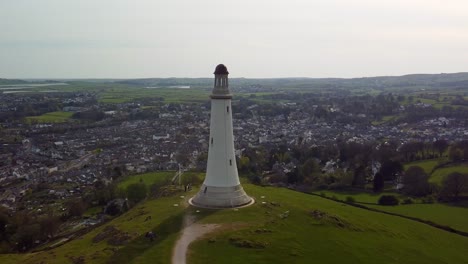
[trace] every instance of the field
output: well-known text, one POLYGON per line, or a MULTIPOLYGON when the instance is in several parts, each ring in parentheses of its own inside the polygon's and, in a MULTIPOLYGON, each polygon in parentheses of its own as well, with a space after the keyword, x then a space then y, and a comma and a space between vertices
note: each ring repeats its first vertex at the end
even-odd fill
POLYGON ((430 160, 417 161, 409 163, 408 163, 404 165, 404 170, 407 170, 409 167, 414 166, 418 166, 422 168, 427 174, 430 174, 434 169, 437 165, 443 161, 442 159, 432 159, 430 160))
MULTIPOLYGON (((394 195, 396 194, 391 192, 375 193, 371 192, 343 191, 331 191, 326 190, 322 191, 318 191, 313 193, 339 200, 345 201, 347 197, 352 197, 354 198, 356 202, 373 204, 377 204, 377 202, 381 195, 394 195)), ((401 198, 404 196, 400 197, 401 198)))
POLYGON ((26 123, 31 123, 35 122, 40 123, 63 123, 69 121, 69 120, 73 114, 72 112, 66 112, 59 111, 55 112, 51 112, 38 116, 30 116, 25 118, 26 123))
POLYGON ((464 173, 468 173, 468 164, 451 164, 448 166, 441 167, 436 169, 437 166, 447 160, 439 158, 440 159, 433 159, 429 160, 417 161, 405 164, 404 167, 405 170, 412 166, 419 166, 430 176, 429 181, 440 185, 445 177, 449 174, 455 172, 464 173))
MULTIPOLYGON (((184 214, 193 215, 198 223, 214 223, 221 224, 222 228, 216 232, 208 235, 190 246, 189 257, 190 263, 335 263, 344 262, 348 263, 467 263, 465 251, 468 246, 468 238, 431 227, 414 221, 370 211, 339 203, 321 197, 301 193, 282 188, 262 187, 247 184, 243 187, 257 202, 253 205, 242 209, 210 210, 182 206, 189 197, 195 194, 197 190, 193 190, 189 193, 180 192, 168 197, 148 200, 135 206, 132 210, 81 237, 52 250, 35 253, 0 255, 0 263, 72 263, 72 259, 81 259, 86 263, 169 263, 172 248, 179 234, 184 214), (113 226, 122 232, 126 232, 132 239, 129 243, 121 245, 111 245, 105 240, 93 243, 94 238, 109 226, 113 226), (154 230, 158 236, 154 243, 147 240, 143 234, 149 230, 154 230)), ((171 176, 172 172, 134 176, 119 183, 122 187, 142 178, 143 182, 149 184, 171 176)), ((370 201, 376 197, 362 195, 355 197, 370 201)))
POLYGON ((440 168, 434 171, 431 175, 429 181, 435 183, 441 184, 444 178, 445 177, 450 174, 454 172, 465 173, 463 174, 468 174, 468 164, 462 164, 454 166, 440 168))
POLYGON ((156 100, 163 99, 165 103, 194 102, 200 102, 209 100, 209 92, 199 89, 185 89, 167 88, 149 89, 137 87, 127 88, 112 88, 104 90, 100 93, 100 97, 99 101, 105 103, 117 103, 130 102, 136 99, 147 99, 152 98, 156 100))
POLYGON ((370 205, 369 207, 385 211, 399 214, 412 217, 416 217, 420 219, 426 220, 443 225, 449 226, 453 228, 461 231, 468 232, 468 208, 448 205, 444 204, 437 203, 433 204, 416 204, 393 206, 388 206, 370 205))
POLYGON ((468 207, 458 206, 440 203, 428 204, 423 204, 416 199, 415 204, 392 206, 384 206, 378 205, 378 200, 381 195, 396 195, 402 201, 406 196, 396 193, 378 193, 380 194, 361 192, 348 192, 326 191, 315 192, 314 193, 340 200, 345 201, 347 197, 352 197, 357 203, 361 203, 368 207, 388 212, 395 213, 407 216, 419 218, 423 220, 428 220, 441 225, 449 226, 458 230, 468 232, 468 207))

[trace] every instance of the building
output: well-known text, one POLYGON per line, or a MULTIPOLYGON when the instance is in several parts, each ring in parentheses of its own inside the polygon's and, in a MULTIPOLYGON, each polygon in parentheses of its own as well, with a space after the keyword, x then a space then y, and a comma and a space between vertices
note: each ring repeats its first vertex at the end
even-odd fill
POLYGON ((202 186, 197 195, 190 199, 190 204, 200 207, 209 208, 228 208, 244 206, 253 203, 253 199, 246 194, 240 183, 236 164, 234 144, 231 102, 232 96, 229 89, 228 82, 228 72, 226 67, 222 63, 215 68, 215 77, 214 88, 211 95, 211 109, 210 132, 208 157, 206 177, 202 186))

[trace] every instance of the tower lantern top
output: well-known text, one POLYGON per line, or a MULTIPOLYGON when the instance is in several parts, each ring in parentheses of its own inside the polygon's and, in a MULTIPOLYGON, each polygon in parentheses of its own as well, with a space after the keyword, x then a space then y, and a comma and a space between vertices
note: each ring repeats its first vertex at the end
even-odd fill
POLYGON ((215 74, 214 87, 210 96, 213 99, 230 99, 232 98, 232 94, 230 93, 228 81, 228 75, 229 73, 226 66, 224 64, 220 64, 216 66, 214 74, 215 74))
POLYGON ((219 64, 215 69, 214 75, 215 73, 215 75, 220 74, 229 74, 229 73, 226 66, 223 64, 219 64))

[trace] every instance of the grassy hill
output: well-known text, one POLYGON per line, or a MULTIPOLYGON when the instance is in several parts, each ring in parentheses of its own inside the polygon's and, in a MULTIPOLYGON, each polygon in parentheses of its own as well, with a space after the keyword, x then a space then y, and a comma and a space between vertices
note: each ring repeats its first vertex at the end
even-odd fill
POLYGON ((438 230, 429 226, 401 218, 368 211, 321 198, 291 191, 285 189, 263 188, 247 186, 247 192, 257 198, 257 205, 237 211, 228 210, 215 212, 202 219, 203 223, 216 223, 223 222, 227 224, 227 229, 223 233, 212 235, 194 244, 191 248, 191 258, 194 263, 359 263, 468 263, 464 252, 468 242, 468 238, 438 230), (228 229, 232 222, 248 222, 249 226, 242 230, 228 229), (288 210, 290 215, 284 218, 280 216, 288 210), (259 199, 263 194, 265 199, 259 199))
POLYGON ((257 186, 245 184, 246 191, 256 199, 256 203, 248 208, 220 210, 201 210, 182 206, 189 196, 195 195, 196 189, 189 194, 181 192, 168 197, 145 201, 121 216, 81 237, 49 251, 17 255, 0 255, 0 263, 71 263, 84 260, 80 263, 169 263, 172 248, 179 234, 184 214, 194 215, 198 223, 215 223, 223 225, 221 229, 192 244, 190 248, 189 263, 382 263, 468 263, 466 252, 468 245, 468 238, 441 230, 418 222, 354 207, 319 197, 279 188, 257 186), (125 243, 117 245, 109 237, 96 242, 96 237, 102 236, 108 230, 113 228, 118 230, 116 237, 129 237, 125 243), (149 230, 154 230, 158 236, 155 242, 150 242, 142 235, 149 230))

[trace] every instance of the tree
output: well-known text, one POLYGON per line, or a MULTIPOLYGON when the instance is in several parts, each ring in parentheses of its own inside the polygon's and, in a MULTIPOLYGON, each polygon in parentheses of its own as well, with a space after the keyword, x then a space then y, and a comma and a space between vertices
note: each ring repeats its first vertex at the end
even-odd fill
POLYGON ((379 172, 381 173, 384 180, 388 180, 393 181, 397 178, 396 177, 397 174, 402 172, 403 171, 403 167, 401 163, 397 161, 393 161, 389 160, 390 161, 385 161, 382 165, 379 172))
POLYGON ((460 162, 463 158, 463 151, 460 149, 454 146, 451 146, 449 150, 449 159, 453 161, 454 162, 460 162))
POLYGON ((133 183, 128 186, 126 190, 128 199, 133 202, 136 203, 146 198, 147 193, 147 189, 145 184, 143 183, 133 183))
POLYGON ((250 161, 249 157, 245 156, 243 156, 239 158, 238 165, 239 172, 245 173, 249 171, 250 163, 250 161))
POLYGON ((48 215, 39 220, 40 227, 42 237, 47 237, 49 238, 54 237, 60 226, 61 222, 59 216, 48 215))
POLYGON ((462 193, 467 192, 468 192, 468 174, 463 174, 456 172, 455 172, 446 176, 443 181, 442 186, 441 196, 446 199, 454 201, 457 201, 462 193))
POLYGON ((315 181, 317 177, 320 173, 320 169, 319 165, 314 158, 310 158, 303 165, 302 164, 300 176, 301 174, 301 180, 308 183, 311 183, 315 181))
POLYGON ((434 149, 438 151, 439 152, 439 156, 443 156, 441 155, 446 151, 448 147, 448 143, 447 141, 443 139, 438 139, 440 140, 436 140, 433 144, 434 149))
POLYGON ((366 183, 366 168, 362 165, 358 167, 354 170, 354 172, 352 184, 354 186, 364 186, 366 183))
POLYGON ((379 198, 378 203, 380 205, 388 205, 392 206, 400 204, 398 198, 393 195, 383 195, 379 198))
POLYGON ((403 177, 403 192, 409 195, 420 196, 425 196, 431 192, 431 187, 428 181, 428 176, 422 168, 418 166, 412 166, 408 168, 403 177))
POLYGON ((76 217, 82 216, 86 209, 86 207, 82 199, 74 199, 76 200, 69 201, 68 204, 68 215, 71 217, 78 216, 76 217))
POLYGON ((383 175, 379 172, 375 174, 373 182, 373 191, 376 192, 381 192, 383 190, 384 186, 384 179, 383 175))

